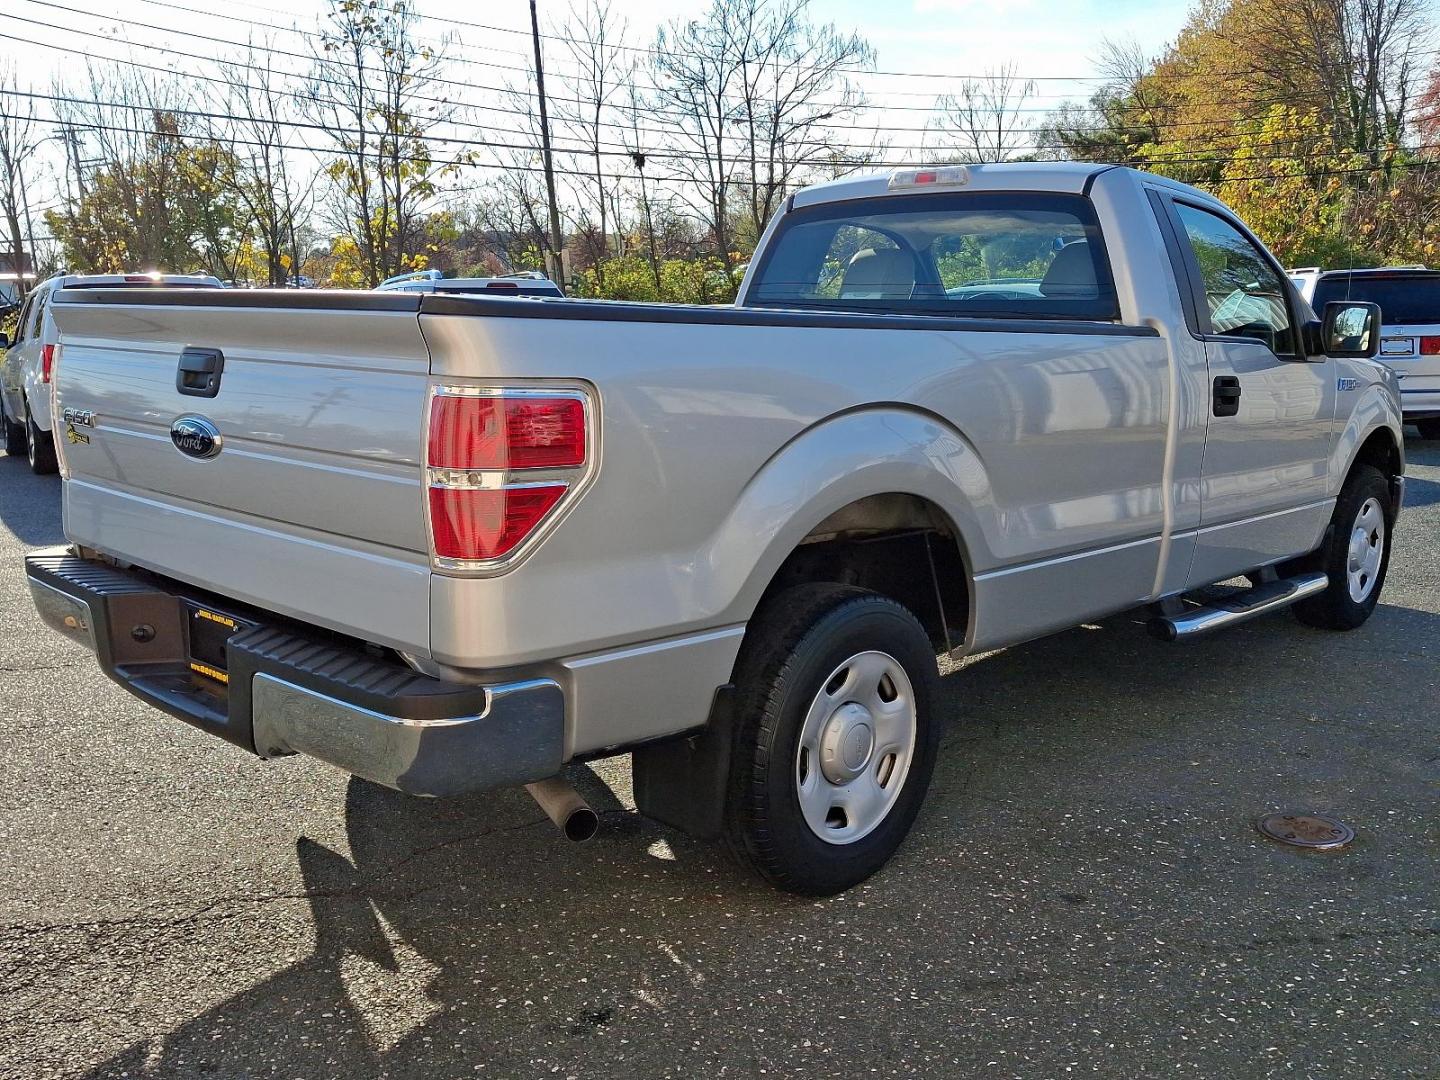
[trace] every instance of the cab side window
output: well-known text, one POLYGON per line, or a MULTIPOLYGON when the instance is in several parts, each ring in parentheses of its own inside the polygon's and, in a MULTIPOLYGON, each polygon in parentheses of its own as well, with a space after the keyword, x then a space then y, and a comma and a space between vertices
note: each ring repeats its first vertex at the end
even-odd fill
POLYGON ((1296 338, 1282 278, 1256 246, 1242 233, 1219 215, 1177 201, 1174 205, 1200 270, 1214 334, 1222 336, 1260 341, 1278 355, 1294 355, 1296 338))

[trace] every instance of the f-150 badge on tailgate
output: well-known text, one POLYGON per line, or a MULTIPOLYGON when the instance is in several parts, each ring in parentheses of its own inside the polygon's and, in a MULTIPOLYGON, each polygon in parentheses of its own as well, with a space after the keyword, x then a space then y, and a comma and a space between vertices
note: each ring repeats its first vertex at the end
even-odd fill
POLYGON ((184 415, 173 421, 170 428, 171 441, 179 451, 191 457, 199 459, 207 459, 215 457, 222 450, 222 437, 217 427, 206 418, 196 415, 184 415))

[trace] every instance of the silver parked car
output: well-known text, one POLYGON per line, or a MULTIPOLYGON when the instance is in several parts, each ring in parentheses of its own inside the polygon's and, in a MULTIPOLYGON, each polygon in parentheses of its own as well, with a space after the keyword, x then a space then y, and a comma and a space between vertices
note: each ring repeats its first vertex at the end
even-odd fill
POLYGON ((60 338, 49 311, 54 297, 63 290, 110 288, 222 288, 222 283, 211 275, 138 274, 60 275, 46 279, 29 292, 19 312, 15 341, 3 343, 8 346, 0 373, 0 418, 7 454, 25 454, 33 471, 41 474, 52 473, 57 469, 49 391, 60 338))

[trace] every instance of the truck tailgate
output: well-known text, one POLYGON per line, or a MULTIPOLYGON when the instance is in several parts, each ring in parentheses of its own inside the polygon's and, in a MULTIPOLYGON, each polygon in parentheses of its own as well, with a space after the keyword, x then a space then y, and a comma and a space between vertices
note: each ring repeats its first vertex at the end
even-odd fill
POLYGON ((54 304, 63 347, 56 374, 56 434, 68 475, 65 491, 66 532, 72 541, 253 605, 422 654, 427 653, 429 571, 421 479, 421 436, 430 358, 417 323, 418 298, 403 295, 231 292, 219 300, 188 294, 98 289, 54 304), (214 396, 183 394, 176 381, 182 355, 203 356, 217 350, 223 359, 214 396), (180 450, 171 428, 185 416, 209 423, 220 437, 213 457, 180 450), (387 613, 378 634, 374 612, 387 613))

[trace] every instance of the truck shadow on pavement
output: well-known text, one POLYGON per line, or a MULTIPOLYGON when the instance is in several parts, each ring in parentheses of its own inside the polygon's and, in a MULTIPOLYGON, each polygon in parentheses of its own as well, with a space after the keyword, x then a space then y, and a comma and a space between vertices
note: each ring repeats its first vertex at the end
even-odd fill
POLYGON ((1416 508, 1433 505, 1440 502, 1440 482, 1422 479, 1410 475, 1407 479, 1404 501, 1406 507, 1416 508))
POLYGON ((0 454, 0 527, 10 530, 27 548, 63 542, 59 476, 42 476, 32 473, 25 458, 0 454))
MULTIPOLYGON (((1392 679, 1380 670, 1358 670, 1338 696, 1333 669, 1362 644, 1402 662, 1440 632, 1440 615, 1387 605, 1356 635, 1329 635, 1271 617, 1183 648, 1150 642, 1133 615, 971 661, 941 684, 948 732, 928 807, 892 867, 840 900, 819 902, 787 897, 751 882, 712 851, 637 816, 586 766, 571 774, 605 821, 600 840, 568 846, 520 792, 504 792, 441 803, 410 799, 363 781, 350 781, 344 806, 348 855, 300 836, 294 848, 303 888, 281 900, 309 903, 310 952, 292 963, 253 958, 269 975, 213 1008, 108 1060, 89 1076, 368 1076, 549 1075, 661 1075, 694 1045, 734 1055, 742 1072, 777 1062, 799 1067, 798 1039, 852 1049, 846 1071, 885 1062, 909 1023, 979 1069, 995 1044, 969 1003, 977 997, 1024 1016, 1058 954, 1065 976, 1103 982, 1117 1002, 1105 1037, 1139 1022, 1125 995, 1146 992, 1152 974, 1125 951, 1156 948, 1130 928, 1136 911, 1164 910, 1183 898, 1201 938, 1254 941, 1248 902, 1259 902, 1265 869, 1281 857, 1253 836, 1248 815, 1303 798, 1365 816, 1376 767, 1403 772, 1385 799, 1409 798, 1436 777, 1410 777, 1406 747, 1421 731, 1371 720, 1392 679), (805 1017, 836 1009, 852 1018, 832 1029, 743 1011, 766 993, 771 966, 790 995, 810 994, 805 1017), (833 962, 835 910, 854 924, 851 948, 871 951, 870 988, 833 962), (934 972, 943 1009, 908 1015, 899 993, 934 972), (1130 820, 1130 835, 1044 826, 1063 817, 1130 820), (1310 762, 1315 724, 1347 741, 1332 761, 1310 762), (1194 858, 1157 861, 1155 842, 1185 845, 1196 834, 1194 858), (1058 943, 1067 935, 1094 936, 1094 952, 1066 954, 1058 943), (1229 863, 1206 857, 1220 831, 1229 863), (870 1017, 856 998, 875 995, 870 1017)), ((1385 854, 1372 849, 1312 872, 1367 877, 1385 854)), ((1420 715, 1433 715, 1434 688, 1404 692, 1420 715)), ((239 908, 240 916, 264 918, 264 908, 239 908)))

